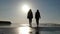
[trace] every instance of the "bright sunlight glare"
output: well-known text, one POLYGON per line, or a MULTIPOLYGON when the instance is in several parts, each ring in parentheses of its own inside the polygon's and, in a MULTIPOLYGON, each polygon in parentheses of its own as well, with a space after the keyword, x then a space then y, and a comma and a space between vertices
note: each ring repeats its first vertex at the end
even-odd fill
POLYGON ((23 5, 22 7, 22 11, 25 13, 27 13, 29 11, 30 7, 27 5, 23 5))

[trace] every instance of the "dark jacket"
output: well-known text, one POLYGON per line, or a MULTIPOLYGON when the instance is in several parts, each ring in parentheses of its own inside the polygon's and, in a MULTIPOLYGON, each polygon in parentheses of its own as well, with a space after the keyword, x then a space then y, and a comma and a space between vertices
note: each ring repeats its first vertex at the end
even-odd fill
POLYGON ((35 19, 37 19, 41 18, 39 10, 37 10, 37 12, 35 14, 35 19))
POLYGON ((28 20, 29 19, 32 19, 33 18, 33 14, 31 9, 30 9, 27 15, 28 20))

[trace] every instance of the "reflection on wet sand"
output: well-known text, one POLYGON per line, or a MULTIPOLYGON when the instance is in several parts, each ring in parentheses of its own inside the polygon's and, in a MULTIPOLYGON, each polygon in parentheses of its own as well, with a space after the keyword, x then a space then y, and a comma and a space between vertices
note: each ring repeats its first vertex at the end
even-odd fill
POLYGON ((46 28, 34 27, 15 27, 13 28, 0 28, 0 34, 48 34, 53 33, 51 34, 56 33, 60 33, 60 27, 59 30, 55 31, 57 29, 51 28, 46 28), (49 29, 50 31, 48 31, 49 29), (52 29, 53 31, 51 31, 52 29), (41 30, 40 31, 40 29, 41 29, 41 30), (53 29, 54 29, 55 30, 53 30, 53 29))
POLYGON ((38 27, 34 30, 36 31, 35 34, 39 34, 39 28, 38 27))
POLYGON ((56 33, 60 33, 60 27, 29 27, 29 25, 22 24, 24 25, 22 26, 21 24, 21 26, 17 24, 13 24, 15 25, 5 26, 0 26, 0 34, 48 34, 53 33, 51 34, 56 33))
POLYGON ((29 33, 31 30, 31 28, 29 27, 22 27, 18 28, 18 30, 19 34, 29 34, 29 33))
POLYGON ((39 28, 37 26, 35 29, 32 27, 19 27, 18 30, 18 34, 39 34, 39 28))

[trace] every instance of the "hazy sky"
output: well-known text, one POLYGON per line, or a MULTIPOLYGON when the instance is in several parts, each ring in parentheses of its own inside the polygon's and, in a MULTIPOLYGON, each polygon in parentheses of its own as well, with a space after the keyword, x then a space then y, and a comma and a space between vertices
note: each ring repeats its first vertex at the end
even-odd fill
MULTIPOLYGON (((60 0, 0 0, 0 18, 1 22, 3 19, 4 21, 7 20, 12 22, 13 23, 28 23, 27 14, 23 12, 25 11, 22 11, 22 7, 25 3, 26 5, 27 3, 28 7, 29 5, 32 10, 33 14, 35 15, 36 10, 39 9, 39 10, 41 14, 40 24, 41 23, 60 23, 60 0)), ((35 18, 33 18, 33 23, 35 23, 35 18)), ((34 16, 34 17, 35 17, 35 16, 34 16)))

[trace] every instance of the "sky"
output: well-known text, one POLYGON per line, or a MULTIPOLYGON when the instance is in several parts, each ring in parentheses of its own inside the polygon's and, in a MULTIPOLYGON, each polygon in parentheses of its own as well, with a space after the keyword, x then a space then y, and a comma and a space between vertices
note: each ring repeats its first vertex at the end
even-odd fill
POLYGON ((39 10, 41 15, 41 19, 38 21, 41 23, 60 23, 60 0, 0 0, 0 21, 11 21, 13 23, 28 23, 27 15, 27 11, 25 14, 23 10, 22 12, 22 6, 26 4, 27 5, 31 8, 34 16, 33 17, 33 23, 37 23, 35 21, 35 13, 38 8, 39 10))

